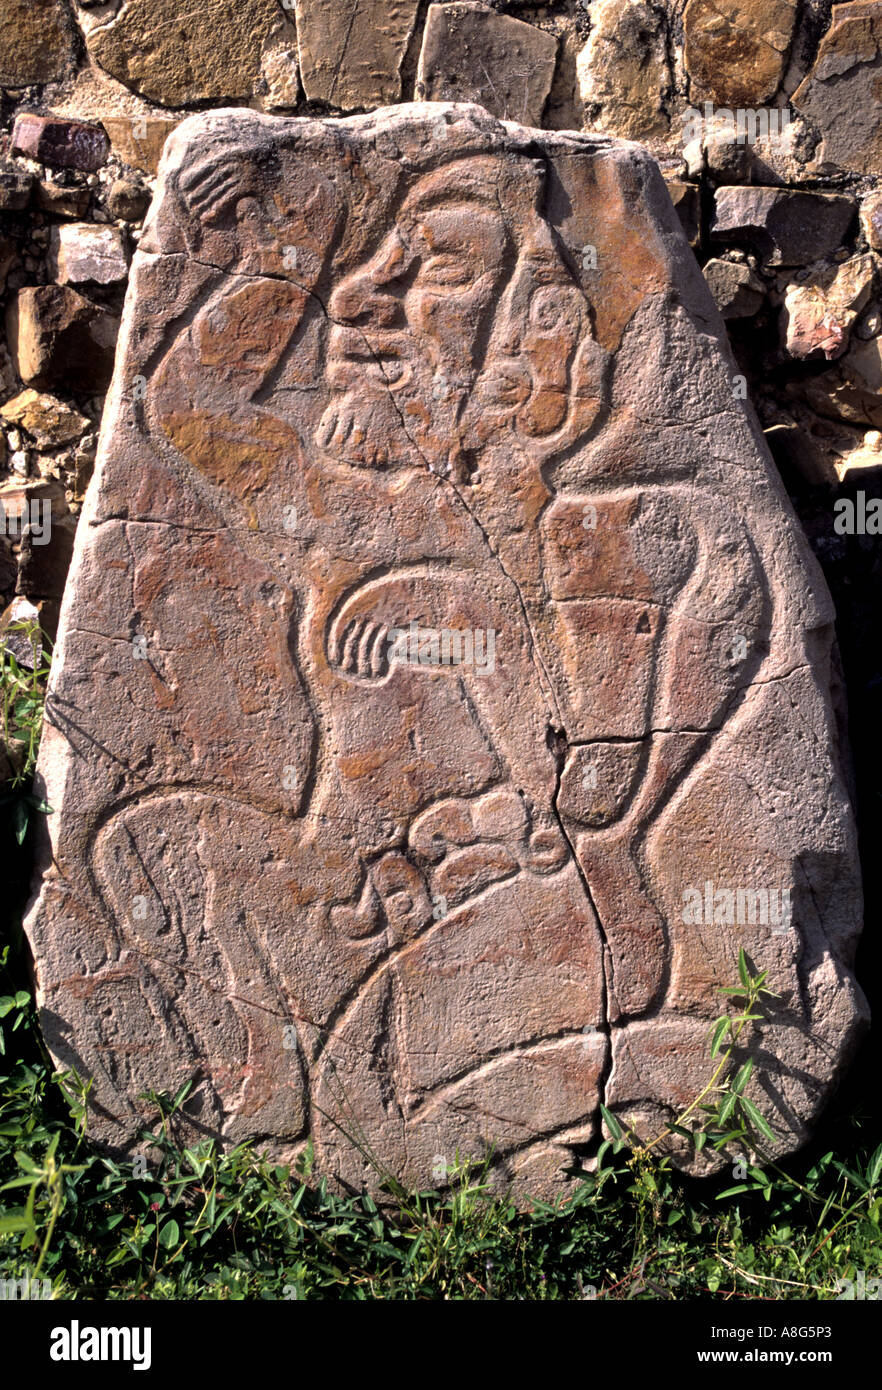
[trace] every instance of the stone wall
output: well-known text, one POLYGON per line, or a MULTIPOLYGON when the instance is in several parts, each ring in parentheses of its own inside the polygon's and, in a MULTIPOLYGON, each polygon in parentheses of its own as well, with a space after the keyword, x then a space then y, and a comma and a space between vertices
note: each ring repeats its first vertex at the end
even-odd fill
POLYGON ((644 143, 656 154, 730 332, 778 460, 812 483, 833 483, 882 459, 878 287, 882 197, 874 190, 882 165, 874 114, 882 5, 861 3, 831 7, 823 1, 728 5, 565 0, 546 6, 499 0, 490 5, 334 0, 202 0, 184 13, 169 0, 98 4, 63 0, 5 0, 0 55, 4 160, 0 180, 0 288, 4 288, 8 346, 0 361, 6 467, 19 493, 24 480, 55 481, 75 508, 88 473, 129 255, 137 242, 164 138, 185 113, 208 106, 241 105, 288 115, 359 112, 403 100, 477 100, 498 116, 548 128, 593 128, 644 143), (15 120, 25 112, 52 115, 55 123, 15 120), (52 404, 21 394, 24 388, 51 395, 52 404))
MULTIPOLYGON (((139 237, 164 139, 185 114, 209 106, 242 105, 285 115, 345 114, 405 100, 477 100, 498 116, 547 128, 592 128, 644 143, 654 152, 722 314, 773 452, 791 486, 832 487, 882 463, 882 419, 879 286, 882 198, 876 187, 882 166, 875 113, 882 3, 831 6, 824 1, 712 4, 707 0, 650 5, 634 0, 563 0, 541 7, 518 0, 428 5, 420 0, 248 0, 234 7, 212 0, 182 8, 171 1, 4 0, 0 43, 0 280, 7 337, 0 351, 0 462, 4 508, 15 517, 34 495, 52 500, 58 536, 18 578, 16 592, 50 607, 59 597, 75 514, 89 476, 130 257, 139 237)), ((4 600, 16 585, 9 555, 0 558, 4 600)))

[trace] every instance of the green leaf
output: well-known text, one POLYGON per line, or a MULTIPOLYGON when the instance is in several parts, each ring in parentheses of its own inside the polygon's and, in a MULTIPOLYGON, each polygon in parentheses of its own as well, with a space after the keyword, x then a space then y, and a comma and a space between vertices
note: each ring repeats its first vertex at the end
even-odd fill
POLYGON ((728 1016, 723 1016, 718 1019, 713 1027, 710 1054, 711 1058, 716 1057, 728 1028, 729 1022, 728 1016))
POLYGON ((750 974, 745 954, 744 949, 740 947, 738 957, 738 972, 740 981, 745 988, 749 988, 750 982, 750 974))
POLYGON ((762 1134, 770 1140, 774 1141, 775 1137, 774 1132, 754 1103, 744 1096, 738 1098, 742 1109, 749 1119, 762 1134))
POLYGON ((194 1083, 191 1078, 181 1087, 175 1095, 172 1102, 172 1107, 175 1111, 180 1107, 188 1096, 193 1087, 194 1083))
POLYGON ((159 1236, 159 1244, 166 1249, 171 1249, 179 1243, 180 1235, 178 1223, 173 1219, 166 1222, 161 1229, 159 1236))
POLYGON ((15 804, 12 813, 12 821, 13 829, 17 843, 22 845, 26 836, 29 818, 29 810, 25 799, 18 799, 15 804))
POLYGON ((743 1091, 750 1077, 753 1067, 753 1060, 749 1059, 741 1068, 732 1083, 732 1089, 738 1096, 743 1091))
POLYGON ((721 1103, 718 1116, 718 1121, 721 1125, 726 1123, 731 1115, 739 1098, 737 1093, 729 1093, 721 1103))
POLYGON ((615 1140, 620 1140, 624 1137, 621 1128, 617 1120, 605 1106, 601 1104, 600 1108, 601 1114, 608 1128, 612 1134, 615 1140))
POLYGON ((719 1150, 736 1140, 742 1139, 744 1135, 743 1127, 738 1129, 731 1129, 724 1133, 714 1140, 713 1147, 717 1150, 719 1150))
POLYGON ((9 1234, 30 1229, 30 1224, 26 1218, 22 1215, 7 1214, 0 1217, 0 1234, 9 1234))
POLYGON ((869 1185, 860 1176, 849 1169, 839 1162, 835 1160, 835 1166, 840 1173, 856 1185, 862 1192, 869 1192, 869 1185))
POLYGON ((882 1146, 881 1144, 870 1158, 867 1170, 867 1178, 871 1186, 875 1185, 879 1178, 882 1171, 882 1146))

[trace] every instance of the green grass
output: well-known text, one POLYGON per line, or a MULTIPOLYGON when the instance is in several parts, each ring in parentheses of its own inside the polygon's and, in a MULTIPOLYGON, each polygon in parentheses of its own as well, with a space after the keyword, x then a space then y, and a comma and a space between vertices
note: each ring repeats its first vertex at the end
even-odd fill
POLYGON ((49 673, 49 644, 34 621, 10 623, 0 640, 0 751, 8 768, 6 786, 0 785, 0 808, 5 808, 17 843, 23 844, 33 811, 48 813, 50 808, 30 791, 36 762, 43 717, 46 680, 49 673), (22 662, 13 649, 16 637, 20 646, 30 653, 30 664, 22 662))
MULTIPOLYGON (((182 1150, 171 1139, 170 1118, 187 1095, 150 1097, 156 1116, 142 1142, 152 1159, 120 1164, 94 1150, 84 1135, 86 1087, 75 1075, 55 1073, 37 1027, 21 926, 14 917, 0 924, 0 1280, 45 1279, 53 1297, 85 1299, 508 1299, 515 1300, 826 1299, 879 1297, 882 1286, 882 1145, 876 1147, 878 1119, 834 1110, 826 1123, 827 1142, 781 1166, 745 1169, 702 1180, 679 1177, 656 1144, 638 1144, 610 1118, 597 1172, 575 1181, 566 1200, 520 1212, 489 1188, 485 1167, 462 1165, 447 1193, 392 1191, 381 1209, 368 1195, 335 1196, 306 1161, 298 1171, 276 1164, 244 1145, 222 1155, 211 1142, 182 1150)), ((763 981, 740 956, 737 982, 727 994, 737 1011, 720 1017, 709 1039, 708 1086, 679 1119, 678 1132, 700 1148, 762 1145, 765 1121, 741 1095, 750 1074, 731 1057, 736 1042, 762 1005, 763 981)), ((17 807, 26 796, 29 814, 47 810, 30 793, 44 670, 36 681, 4 658, 0 663, 9 728, 27 749, 27 776, 18 780, 0 811, 0 852, 20 885, 26 878, 28 843, 17 807)))
POLYGON ((792 1172, 763 1174, 762 1192, 718 1196, 731 1179, 679 1180, 659 1158, 620 1151, 615 1164, 579 1184, 558 1210, 541 1203, 525 1214, 489 1192, 480 1168, 459 1172, 451 1194, 399 1194, 395 1209, 381 1211, 369 1196, 339 1197, 309 1173, 278 1166, 243 1146, 221 1156, 211 1142, 181 1151, 169 1138, 168 1120, 175 1103, 155 1096, 156 1122, 146 1138, 157 1158, 152 1167, 117 1163, 96 1153, 83 1137, 83 1093, 68 1076, 65 1090, 39 1051, 32 1003, 26 991, 15 991, 0 1002, 5 1052, 0 1067, 0 1185, 6 1205, 0 1224, 1 1277, 49 1279, 56 1297, 127 1299, 681 1299, 685 1298, 810 1299, 877 1296, 882 1284, 880 1150, 874 1156, 853 1152, 847 1165, 829 1151, 792 1172))

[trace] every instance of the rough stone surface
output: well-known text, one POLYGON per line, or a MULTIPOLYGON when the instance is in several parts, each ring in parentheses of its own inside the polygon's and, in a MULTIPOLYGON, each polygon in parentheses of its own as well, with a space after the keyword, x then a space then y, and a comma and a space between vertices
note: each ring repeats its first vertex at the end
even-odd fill
POLYGON ((128 262, 122 233, 117 227, 84 223, 71 223, 53 228, 50 239, 49 266, 53 277, 58 283, 77 287, 91 285, 116 285, 125 282, 128 272, 128 262))
POLYGON ((859 426, 871 426, 876 430, 882 429, 882 339, 878 335, 864 340, 855 334, 847 351, 823 377, 810 377, 788 383, 787 395, 808 405, 817 415, 859 426))
POLYGON ((724 260, 712 259, 705 264, 703 272, 715 302, 723 318, 730 319, 750 317, 757 313, 765 296, 766 288, 761 280, 747 265, 724 260))
POLYGON ((179 122, 175 117, 131 117, 111 116, 104 118, 103 123, 111 142, 111 147, 114 153, 133 168, 149 174, 157 173, 160 158, 167 137, 179 122))
POLYGON ((555 36, 475 2, 430 5, 420 56, 416 87, 416 99, 430 101, 475 101, 500 118, 538 126, 552 86, 559 43, 555 36))
POLYGON ((65 5, 59 0, 3 0, 2 15, 0 22, 0 86, 18 87, 45 83, 63 76, 72 63, 74 48, 65 5))
POLYGON ((87 31, 87 42, 92 58, 110 74, 142 96, 161 105, 173 107, 195 102, 250 98, 260 80, 262 48, 279 32, 291 32, 291 25, 276 0, 238 0, 233 6, 226 0, 199 0, 198 5, 183 6, 176 0, 128 0, 111 19, 87 31))
POLYGON ((882 467, 882 434, 876 430, 864 430, 830 418, 823 418, 804 404, 791 398, 785 405, 777 398, 763 402, 768 442, 776 460, 791 478, 802 478, 811 486, 829 489, 863 469, 882 467))
POLYGON ((345 111, 397 101, 401 95, 401 70, 417 19, 419 0, 296 0, 297 37, 301 80, 307 100, 327 102, 345 111))
POLYGON ((26 113, 16 118, 12 136, 12 149, 52 168, 67 168, 93 173, 106 162, 110 147, 106 133, 100 125, 26 113))
POLYGON ((478 106, 411 105, 341 122, 286 122, 244 111, 192 117, 171 136, 134 274, 93 484, 82 516, 51 687, 37 783, 52 805, 38 896, 29 915, 44 1030, 56 1059, 91 1077, 91 1133, 119 1151, 136 1142, 144 1091, 199 1081, 179 1123, 187 1136, 252 1139, 290 1157, 313 1135, 319 1171, 355 1185, 378 1183, 352 1134, 405 1182, 442 1182, 445 1164, 495 1145, 498 1180, 538 1194, 559 1192, 566 1168, 600 1138, 600 1102, 648 1135, 708 1081, 707 1029, 740 946, 765 967, 780 998, 758 1036, 751 1088, 786 1150, 803 1140, 853 1047, 865 1010, 850 968, 861 911, 855 840, 829 693, 833 608, 753 419, 735 393, 723 328, 654 163, 634 144, 500 124, 478 106))
POLYGON ((10 533, 18 537, 28 522, 28 513, 34 501, 47 502, 51 508, 53 517, 61 518, 69 514, 63 490, 57 484, 36 480, 8 480, 0 484, 0 504, 7 519, 10 533))
MULTIPOLYGON (((53 640, 57 627, 58 603, 52 599, 33 602, 25 596, 15 596, 0 616, 0 634, 4 634, 6 647, 15 655, 20 664, 28 669, 33 669, 35 653, 31 640, 27 634, 9 630, 10 626, 22 623, 38 623, 42 632, 53 640)), ((36 656, 38 663, 42 653, 42 644, 37 645, 36 656)), ((20 745, 22 754, 27 751, 20 745)))
POLYGON ((77 186, 69 187, 58 184, 50 180, 40 180, 36 188, 36 203, 38 208, 58 216, 81 218, 85 216, 91 203, 91 193, 88 186, 83 187, 77 186))
POLYGON ((793 95, 793 103, 819 130, 823 138, 821 157, 844 169, 859 174, 882 174, 882 137, 879 120, 879 106, 882 101, 882 0, 856 0, 849 4, 834 5, 831 26, 822 39, 813 69, 793 95))
POLYGON ((8 305, 6 317, 7 340, 20 377, 26 383, 42 387, 57 387, 67 390, 94 392, 107 388, 113 368, 114 348, 120 321, 69 287, 47 285, 20 290, 8 305))
POLYGON ((266 110, 284 110, 296 107, 301 96, 296 38, 292 27, 288 32, 281 33, 272 43, 265 46, 262 56, 262 75, 266 89, 263 95, 263 103, 266 110))
POLYGON ((30 388, 20 393, 0 407, 0 418, 9 424, 21 426, 34 440, 38 447, 51 448, 68 442, 82 435, 88 427, 89 421, 78 412, 50 395, 40 393, 30 388))
POLYGON ((18 567, 17 593, 33 600, 61 600, 73 553, 77 524, 74 517, 59 517, 53 513, 50 526, 42 528, 42 515, 38 513, 38 526, 36 532, 30 522, 23 527, 18 567))
POLYGON ((876 251, 882 251, 882 192, 875 192, 869 196, 861 206, 861 225, 870 247, 876 251))
POLYGON ((851 330, 861 312, 869 303, 877 270, 877 262, 872 253, 852 258, 840 265, 824 265, 809 272, 809 280, 788 286, 782 313, 782 335, 787 352, 794 358, 803 359, 818 355, 831 359, 840 357, 848 348, 851 330))
POLYGON ((769 265, 801 265, 815 261, 837 250, 855 215, 856 205, 852 199, 843 195, 812 193, 782 188, 725 186, 717 190, 715 196, 715 215, 711 227, 711 238, 754 245, 769 265))
MULTIPOLYGON (((4 602, 8 600, 14 590, 17 574, 17 562, 6 535, 0 534, 0 594, 4 602)), ((2 505, 2 496, 0 496, 0 505, 2 505)), ((0 749, 2 749, 2 740, 0 740, 0 749)))
POLYGON ((126 179, 117 179, 110 187, 107 197, 108 211, 116 218, 133 222, 141 221, 150 203, 151 195, 148 189, 133 181, 126 179))
POLYGON ((700 188, 695 184, 687 183, 678 179, 666 178, 666 186, 690 245, 694 249, 699 246, 701 234, 700 188))
POLYGON ((665 136, 670 128, 665 106, 672 84, 666 44, 664 20, 656 8, 640 0, 600 0, 591 9, 591 35, 577 57, 577 77, 579 94, 589 121, 598 129, 630 139, 647 140, 665 136))
POLYGON ((33 176, 26 171, 12 167, 0 167, 0 211, 19 211, 28 205, 33 184, 33 176))
POLYGON ((754 109, 776 94, 783 75, 786 58, 792 41, 797 12, 796 0, 689 0, 683 15, 686 67, 693 84, 693 96, 708 95, 722 104, 754 109))
POLYGON ((17 250, 15 244, 9 239, 0 234, 0 295, 5 289, 7 275, 17 260, 17 250))

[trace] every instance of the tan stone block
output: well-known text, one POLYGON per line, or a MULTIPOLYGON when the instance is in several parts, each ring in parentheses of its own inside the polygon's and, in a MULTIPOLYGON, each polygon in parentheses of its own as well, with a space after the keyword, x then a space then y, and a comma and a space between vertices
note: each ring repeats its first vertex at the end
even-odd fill
POLYGON ((87 45, 94 60, 112 76, 148 100, 173 108, 199 102, 249 99, 256 91, 260 80, 262 50, 271 37, 292 28, 276 0, 238 0, 234 6, 226 0, 202 0, 183 8, 174 0, 127 0, 114 17, 87 32, 87 45))
POLYGON ((156 174, 166 139, 179 123, 177 118, 137 116, 106 116, 102 122, 110 138, 112 150, 119 158, 132 167, 148 174, 156 174))
POLYGON ((119 321, 69 287, 49 285, 20 290, 7 306, 6 325, 9 348, 23 382, 38 386, 93 393, 106 389, 113 366, 113 355, 119 321))
POLYGON ((5 403, 0 409, 0 417, 9 424, 19 425, 32 437, 39 448, 57 447, 81 436, 90 427, 87 418, 54 397, 28 388, 5 403))
POLYGON ((797 14, 796 0, 689 0, 683 15, 686 67, 693 84, 693 97, 709 96, 722 105, 756 109, 773 97, 780 86, 793 37, 797 14))
POLYGON ((539 127, 552 84, 557 59, 558 41, 555 35, 471 1, 463 3, 432 4, 428 11, 417 73, 415 96, 418 101, 476 101, 501 118, 539 127))
POLYGON ((23 87, 50 82, 63 77, 72 68, 74 56, 73 28, 68 7, 64 0, 4 0, 0 37, 0 86, 23 87))
POLYGON ((128 258, 122 233, 117 227, 104 224, 74 223, 52 228, 49 246, 49 271, 59 284, 77 287, 118 285, 125 282, 128 272, 128 258))
POLYGON ((868 175, 882 175, 882 147, 878 122, 879 88, 879 61, 882 50, 882 4, 877 0, 853 0, 853 3, 833 5, 831 24, 821 41, 814 67, 793 95, 793 103, 813 124, 822 136, 820 158, 851 172, 868 175))
POLYGON ((296 21, 301 80, 307 100, 323 102, 346 111, 394 103, 402 98, 401 71, 418 16, 419 0, 296 0, 296 21))
POLYGON ((668 61, 664 23, 658 11, 642 0, 600 0, 591 7, 591 34, 577 57, 578 88, 587 123, 597 130, 635 140, 663 140, 670 133, 666 108, 673 84, 668 61))

